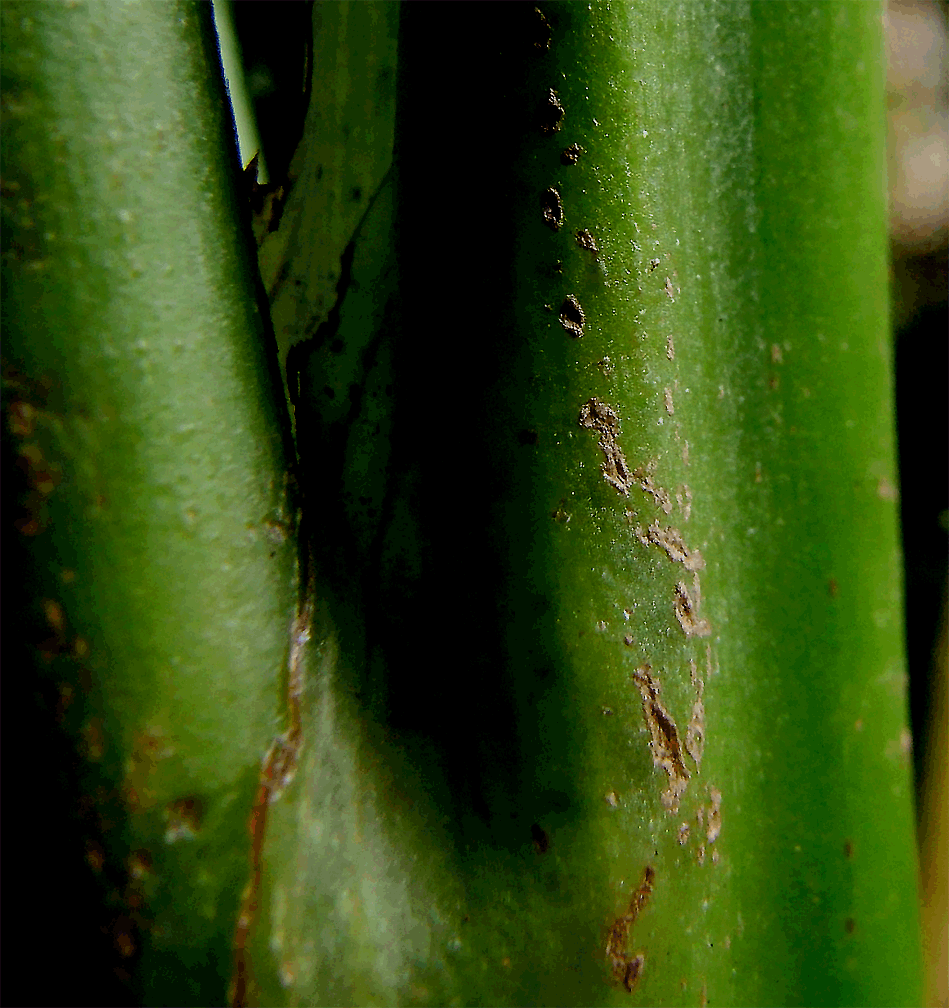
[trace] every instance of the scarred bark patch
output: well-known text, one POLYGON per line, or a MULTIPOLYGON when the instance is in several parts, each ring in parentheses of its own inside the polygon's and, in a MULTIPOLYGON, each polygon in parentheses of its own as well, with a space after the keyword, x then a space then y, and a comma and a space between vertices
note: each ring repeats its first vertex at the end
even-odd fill
POLYGON ((622 450, 617 441, 619 433, 619 417, 609 406, 596 398, 592 398, 580 408, 579 422, 582 427, 594 430, 598 435, 598 443, 604 455, 604 462, 600 465, 604 479, 620 493, 627 497, 634 477, 630 471, 622 450))
POLYGON ((682 750, 676 724, 659 699, 660 685, 658 679, 652 676, 651 666, 644 664, 633 672, 633 679, 641 692, 643 714, 651 736, 650 746, 655 766, 664 770, 669 777, 669 786, 661 796, 663 806, 673 812, 678 811, 679 801, 687 786, 690 775, 683 761, 682 750))
POLYGON ((648 865, 644 871, 643 880, 632 897, 627 912, 615 920, 610 928, 607 940, 606 951, 614 982, 622 984, 629 993, 633 991, 642 973, 645 961, 645 954, 640 952, 631 956, 628 951, 631 928, 647 903, 652 892, 655 878, 655 870, 648 865))

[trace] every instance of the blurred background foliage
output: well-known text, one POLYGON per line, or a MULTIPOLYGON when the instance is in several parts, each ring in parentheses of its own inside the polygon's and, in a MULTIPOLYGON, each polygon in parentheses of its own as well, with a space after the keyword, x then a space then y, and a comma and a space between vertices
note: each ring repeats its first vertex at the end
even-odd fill
POLYGON ((947 846, 947 666, 946 637, 947 426, 947 235, 949 231, 949 177, 947 173, 947 111, 949 99, 947 72, 947 3, 930 0, 890 0, 887 12, 889 146, 894 340, 896 352, 897 408, 906 599, 906 627, 916 771, 924 941, 928 946, 929 1004, 949 1005, 947 938, 947 846))

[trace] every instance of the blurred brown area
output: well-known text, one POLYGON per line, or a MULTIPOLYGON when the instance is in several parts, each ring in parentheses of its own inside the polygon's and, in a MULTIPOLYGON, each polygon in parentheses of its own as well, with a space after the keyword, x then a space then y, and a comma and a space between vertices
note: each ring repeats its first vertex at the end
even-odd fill
POLYGON ((938 0, 888 0, 887 13, 890 226, 892 249, 893 319, 895 339, 903 543, 906 575, 907 639, 916 770, 922 926, 927 975, 927 1007, 949 1007, 949 797, 946 620, 947 590, 947 498, 949 335, 947 328, 947 247, 949 240, 949 174, 947 170, 949 107, 947 4, 938 0))

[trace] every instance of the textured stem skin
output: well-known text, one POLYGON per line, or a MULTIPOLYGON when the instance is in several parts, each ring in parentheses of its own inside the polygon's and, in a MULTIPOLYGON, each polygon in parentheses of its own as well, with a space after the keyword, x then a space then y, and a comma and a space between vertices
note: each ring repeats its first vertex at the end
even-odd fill
MULTIPOLYGON (((276 394, 234 187, 238 169, 208 4, 10 3, 3 6, 4 188, 4 364, 7 438, 26 478, 13 536, 27 569, 27 589, 19 604, 30 674, 80 755, 62 750, 39 721, 38 777, 55 785, 47 803, 68 803, 65 835, 39 837, 49 847, 34 899, 47 908, 59 902, 54 866, 85 855, 103 890, 105 920, 96 918, 95 902, 67 915, 59 945, 68 951, 64 970, 39 969, 25 1003, 116 1003, 219 1004, 225 1000, 237 906, 248 874, 248 819, 263 755, 280 726, 282 681, 296 596, 296 554, 287 502, 285 417, 276 394), (101 924, 125 992, 110 995, 83 988, 91 967, 82 950, 101 924)), ((14 736, 24 744, 32 726, 27 715, 14 736)))

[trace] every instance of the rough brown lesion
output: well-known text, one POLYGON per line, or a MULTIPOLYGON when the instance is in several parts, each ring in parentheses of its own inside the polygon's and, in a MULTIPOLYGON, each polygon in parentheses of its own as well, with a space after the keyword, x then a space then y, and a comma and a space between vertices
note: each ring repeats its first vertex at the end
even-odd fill
POLYGON ((585 229, 576 231, 575 236, 578 246, 591 252, 597 254, 599 250, 594 237, 589 230, 585 229))
POLYGON ((655 871, 648 865, 644 871, 643 880, 632 897, 627 912, 615 920, 609 930, 606 947, 606 953, 614 981, 623 985, 628 992, 633 991, 643 971, 646 956, 641 952, 631 955, 628 951, 631 928, 647 903, 653 890, 655 871))
POLYGON ((286 695, 288 726, 284 732, 275 737, 263 760, 256 795, 248 822, 250 845, 250 878, 242 893, 233 941, 233 968, 228 994, 229 1004, 234 1008, 241 1008, 256 999, 256 985, 250 968, 248 949, 259 906, 263 867, 263 851, 269 807, 291 783, 296 773, 303 742, 301 699, 305 689, 305 650, 311 638, 314 613, 315 583, 311 569, 305 592, 290 627, 286 695))
POLYGON ((706 637, 711 635, 711 627, 709 621, 696 615, 699 601, 697 596, 694 600, 685 583, 680 581, 675 587, 674 606, 675 615, 683 631, 687 637, 691 636, 706 637))
POLYGON ((641 692, 643 714, 651 736, 650 746, 655 766, 664 770, 669 777, 669 785, 660 798, 664 807, 673 812, 678 810, 679 801, 687 786, 690 774, 684 763, 677 728, 672 718, 659 699, 660 687, 659 681, 651 674, 651 666, 643 664, 633 672, 633 679, 641 692))
POLYGON ((553 230, 557 230, 563 225, 563 205, 559 192, 551 186, 541 194, 541 205, 544 222, 553 230))
POLYGON ((685 542, 681 532, 676 528, 669 526, 662 528, 656 519, 645 532, 638 525, 635 530, 637 536, 644 545, 655 545, 662 549, 673 562, 681 562, 687 570, 694 571, 704 569, 705 562, 700 551, 690 549, 685 542))
POLYGON ((616 413, 606 404, 594 397, 580 407, 579 423, 582 427, 594 430, 598 435, 598 443, 604 455, 604 462, 600 465, 604 479, 620 493, 625 496, 629 496, 629 489, 633 482, 634 475, 629 469, 624 454, 617 441, 619 433, 619 419, 616 413))
POLYGON ((575 143, 562 151, 560 160, 563 165, 568 166, 576 165, 580 157, 584 150, 579 144, 575 143))
MULTIPOLYGON (((637 468, 633 473, 633 478, 637 481, 644 492, 650 495, 665 514, 672 514, 673 504, 670 494, 655 482, 653 475, 656 465, 656 461, 652 461, 645 466, 637 468)), ((634 517, 632 512, 628 512, 629 516, 634 517)))
POLYGON ((585 314, 578 300, 572 295, 567 295, 562 303, 559 316, 561 323, 570 335, 576 338, 582 337, 585 320, 585 314))

